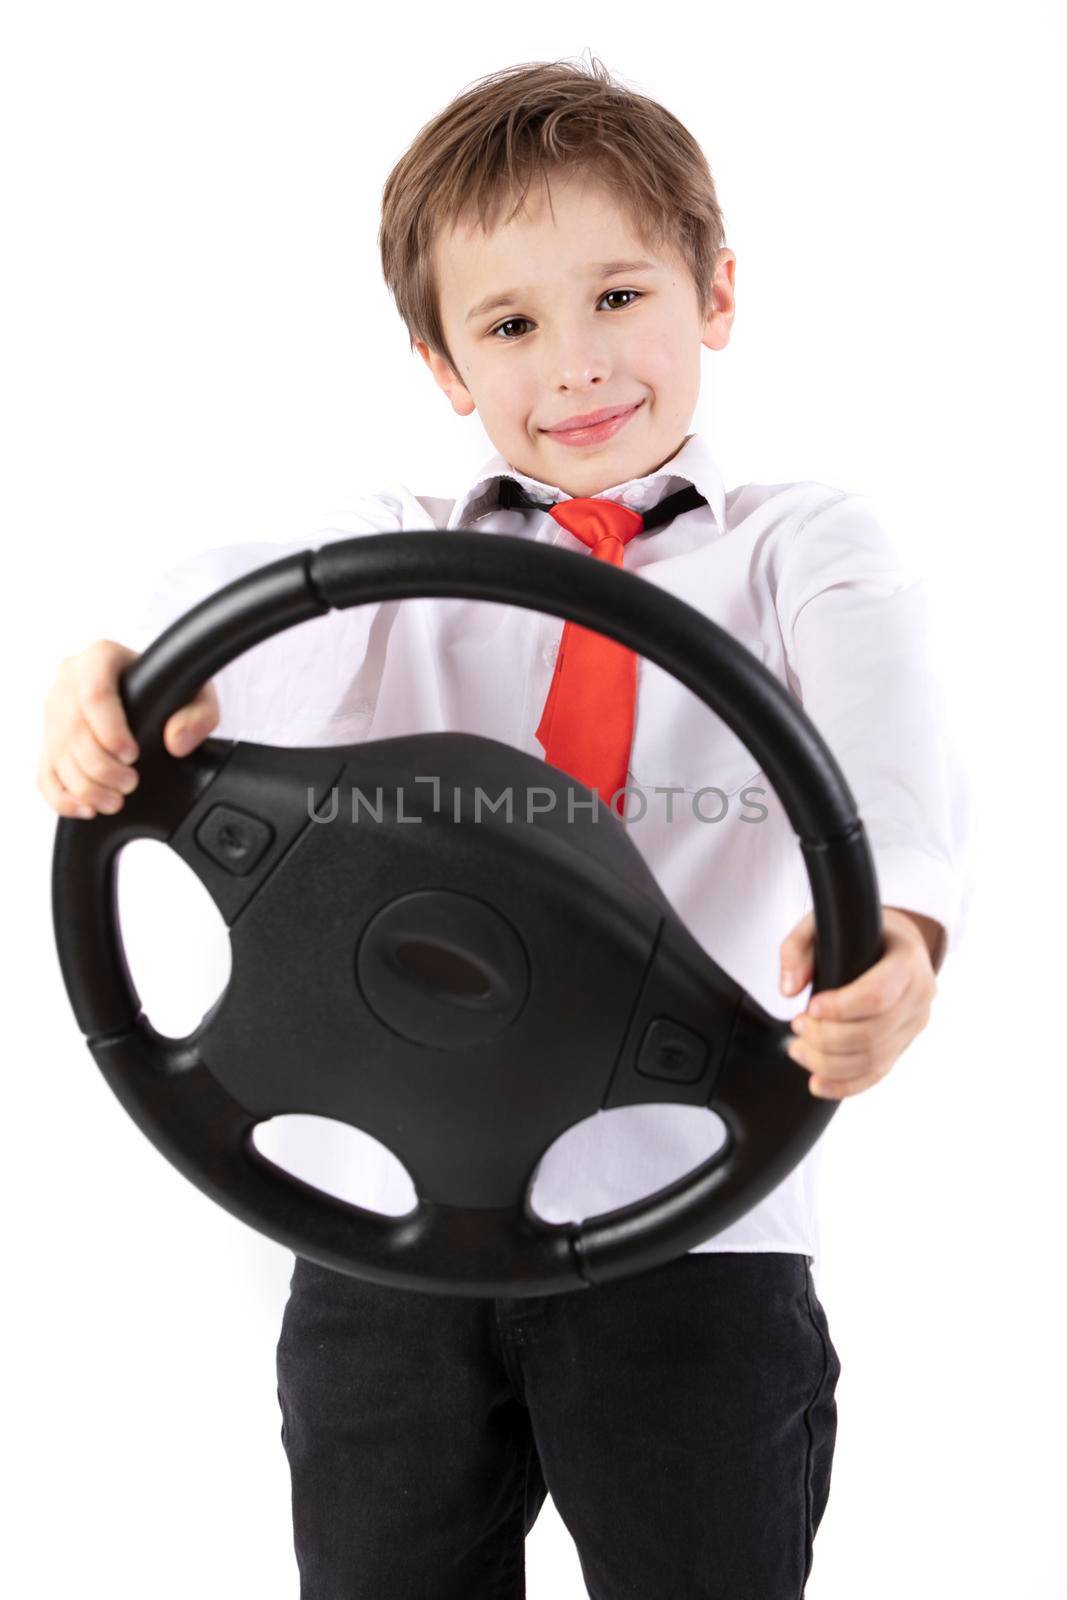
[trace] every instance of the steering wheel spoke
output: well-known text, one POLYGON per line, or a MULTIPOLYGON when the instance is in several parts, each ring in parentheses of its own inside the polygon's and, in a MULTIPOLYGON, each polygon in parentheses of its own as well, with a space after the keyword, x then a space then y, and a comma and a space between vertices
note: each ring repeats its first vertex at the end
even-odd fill
MULTIPOLYGON (((195 873, 210 895, 227 925, 231 928, 302 835, 316 826, 324 807, 330 805, 333 786, 344 769, 349 750, 326 747, 281 748, 254 742, 205 741, 225 746, 226 755, 221 761, 210 751, 191 771, 192 799, 167 837, 167 843, 195 873)), ((182 760, 195 762, 200 749, 182 760)))

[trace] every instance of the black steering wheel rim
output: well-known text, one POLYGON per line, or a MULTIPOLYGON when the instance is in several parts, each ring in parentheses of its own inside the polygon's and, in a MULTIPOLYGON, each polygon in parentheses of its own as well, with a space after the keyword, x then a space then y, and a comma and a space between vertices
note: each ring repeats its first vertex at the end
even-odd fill
MULTIPOLYGON (((866 970, 882 953, 882 920, 874 865, 853 796, 827 743, 777 678, 706 615, 634 574, 518 538, 458 530, 363 536, 288 556, 227 585, 178 618, 128 669, 119 685, 128 721, 140 747, 142 783, 119 815, 86 823, 60 819, 53 861, 53 916, 61 970, 78 1023, 106 1080, 148 1137, 197 1186, 248 1224, 321 1263, 391 1284, 453 1294, 542 1294, 585 1286, 667 1262, 744 1213, 791 1170, 823 1132, 839 1103, 808 1095, 803 1069, 786 1062, 803 1095, 791 1095, 788 1128, 761 1174, 752 1129, 758 1121, 759 1084, 732 1083, 750 1118, 731 1123, 734 1146, 654 1195, 578 1224, 554 1225, 486 1213, 477 1249, 471 1249, 470 1214, 439 1205, 396 1220, 349 1205, 277 1170, 250 1146, 248 1120, 222 1087, 198 1072, 200 1107, 195 1125, 183 1112, 180 1081, 202 1065, 159 1035, 145 1018, 127 966, 118 927, 115 871, 119 849, 136 836, 165 840, 224 768, 236 742, 209 738, 193 755, 176 762, 161 745, 165 721, 217 672, 257 643, 305 620, 354 605, 421 597, 477 599, 545 612, 598 631, 655 662, 724 719, 758 759, 796 833, 810 882, 816 926, 815 990, 842 986, 866 970), (139 819, 136 801, 155 786, 156 815, 139 819), (240 1126, 245 1147, 239 1171, 230 1146, 240 1126)), ((742 990, 734 1034, 767 1052, 767 1015, 742 990)), ((778 1045, 783 1056, 789 1030, 782 1024, 778 1045)))

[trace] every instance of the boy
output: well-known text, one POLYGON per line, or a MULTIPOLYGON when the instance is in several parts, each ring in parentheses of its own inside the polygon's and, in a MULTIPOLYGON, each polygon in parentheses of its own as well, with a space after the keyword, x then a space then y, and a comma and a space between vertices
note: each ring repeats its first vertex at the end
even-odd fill
MULTIPOLYGON (((867 974, 809 1006, 794 1050, 813 1091, 842 1098, 877 1083, 927 1022, 941 963, 962 929, 958 770, 947 761, 923 656, 924 600, 863 498, 811 482, 725 490, 707 445, 685 430, 698 398, 702 347, 723 350, 733 327, 735 267, 701 150, 669 111, 593 72, 549 62, 511 69, 478 83, 424 128, 385 182, 380 240, 385 277, 420 355, 459 416, 477 412, 498 450, 456 500, 420 499, 394 484, 316 534, 316 541, 436 525, 529 538, 604 559, 668 588, 718 621, 798 695, 842 765, 867 827, 885 903, 885 956, 867 974), (590 499, 615 506, 616 546, 588 540, 590 499), (681 511, 656 511, 687 490, 681 511)), ((449 1297, 397 1290, 296 1259, 278 1347, 278 1384, 303 1600, 356 1596, 435 1600, 524 1594, 522 1544, 549 1490, 575 1541, 590 1596, 792 1600, 803 1591, 829 1489, 840 1365, 813 1282, 815 1151, 741 1220, 664 1267, 580 1292, 529 1299, 449 1297)), ((325 743, 448 729, 495 737, 574 771, 601 737, 597 726, 561 760, 553 739, 578 702, 574 667, 589 645, 558 619, 517 607, 418 599, 332 613, 257 645, 167 722, 165 744, 180 756, 210 733, 284 744, 325 743)), ((783 926, 781 993, 794 996, 812 981, 813 918, 793 829, 742 743, 682 686, 642 659, 620 749, 607 751, 604 800, 614 800, 613 760, 647 804, 625 810, 632 836, 693 933, 769 1011, 781 1004, 764 964, 783 926)), ((611 1210, 672 1181, 713 1153, 705 1111, 642 1105, 573 1128, 540 1162, 531 1202, 551 1222, 611 1210)), ((137 652, 106 640, 64 664, 49 698, 38 786, 61 815, 116 809, 137 780, 122 751, 131 741, 115 685, 137 652)), ((284 1166, 361 1205, 403 1212, 413 1192, 387 1151, 362 1136, 358 1157, 310 1127, 287 1129, 284 1166)), ((144 621, 144 641, 222 583, 288 553, 286 546, 244 544, 204 553, 168 575, 144 621)), ((615 691, 625 686, 632 652, 598 657, 615 691)))

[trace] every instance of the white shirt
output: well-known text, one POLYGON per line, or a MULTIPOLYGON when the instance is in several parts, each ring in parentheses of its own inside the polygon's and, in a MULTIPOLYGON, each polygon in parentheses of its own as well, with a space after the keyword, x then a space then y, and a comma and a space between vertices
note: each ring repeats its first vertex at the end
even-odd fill
MULTIPOLYGON (((744 485, 727 493, 709 447, 696 433, 658 470, 602 492, 641 512, 690 483, 708 502, 625 546, 624 568, 698 608, 732 634, 796 695, 834 753, 857 803, 875 861, 881 903, 925 914, 945 926, 948 952, 958 946, 970 898, 968 789, 963 765, 949 738, 929 662, 925 582, 903 566, 869 498, 814 482, 744 485)), ((564 620, 519 606, 432 597, 358 606, 308 620, 255 646, 215 676, 222 717, 214 736, 282 745, 345 744, 424 731, 461 731, 494 738, 543 759, 535 733, 549 687, 564 620)), ((745 745, 695 695, 640 655, 629 783, 646 791, 647 809, 628 796, 626 826, 670 902, 696 939, 772 1015, 785 1019, 803 1009, 811 989, 786 999, 778 990, 780 944, 812 903, 800 849, 783 807, 745 745), (693 804, 695 791, 710 784, 724 793, 693 804)), ((545 504, 570 498, 557 487, 529 477, 494 453, 455 499, 419 497, 398 483, 355 501, 308 535, 289 542, 242 542, 205 551, 167 572, 147 604, 133 648, 142 650, 174 619, 229 581, 294 552, 361 535, 442 528, 506 534, 589 555, 586 546, 543 511, 495 509, 497 476, 509 475, 545 504)), ((542 1157, 530 1203, 550 1223, 614 1210, 670 1183, 710 1157, 726 1133, 717 1116, 697 1106, 641 1105, 603 1112, 570 1130, 542 1157)), ((406 1170, 376 1140, 317 1118, 294 1115, 256 1134, 259 1149, 290 1172, 354 1203, 394 1214, 409 1210, 416 1197, 406 1170)), ((821 1141, 766 1198, 695 1251, 780 1251, 818 1255, 816 1187, 821 1141)))

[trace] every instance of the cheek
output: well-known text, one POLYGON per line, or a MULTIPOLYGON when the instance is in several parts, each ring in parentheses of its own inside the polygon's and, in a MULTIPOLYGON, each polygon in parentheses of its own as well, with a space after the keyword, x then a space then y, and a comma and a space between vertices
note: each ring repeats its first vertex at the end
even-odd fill
MULTIPOLYGON (((685 382, 694 372, 699 373, 699 355, 694 352, 694 342, 686 337, 676 323, 664 322, 662 326, 658 323, 653 327, 643 328, 640 336, 626 350, 626 361, 635 377, 646 383, 650 389, 663 391, 678 386, 679 381, 685 382)), ((696 352, 700 348, 697 341, 696 352)))

